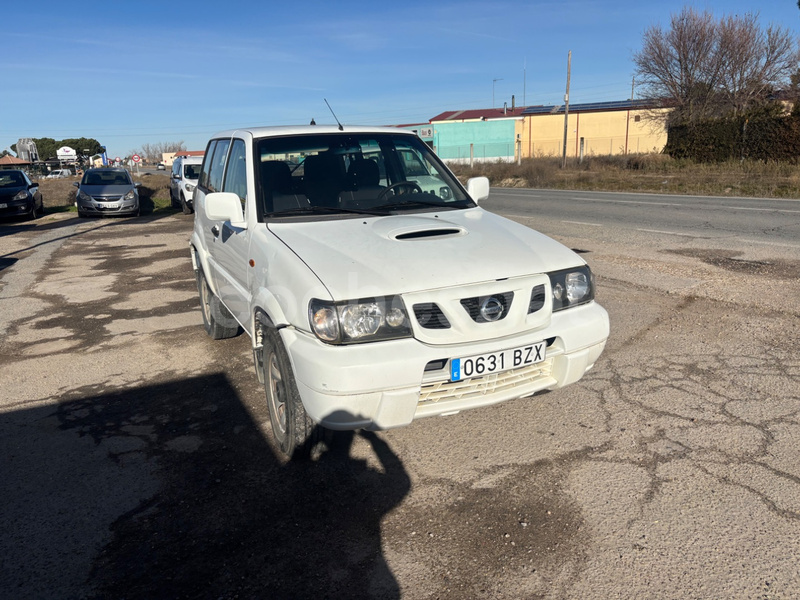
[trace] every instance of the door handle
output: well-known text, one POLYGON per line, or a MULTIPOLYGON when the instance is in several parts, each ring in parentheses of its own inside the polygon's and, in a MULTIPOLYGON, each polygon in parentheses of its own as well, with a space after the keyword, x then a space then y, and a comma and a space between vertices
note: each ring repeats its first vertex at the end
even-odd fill
POLYGON ((213 234, 215 238, 219 236, 220 232, 220 229, 218 225, 214 225, 211 229, 211 233, 213 234))

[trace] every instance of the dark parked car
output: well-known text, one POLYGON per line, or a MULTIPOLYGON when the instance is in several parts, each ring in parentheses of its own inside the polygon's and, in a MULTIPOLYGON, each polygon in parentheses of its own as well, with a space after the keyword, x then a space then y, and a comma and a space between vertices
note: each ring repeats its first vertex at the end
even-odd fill
POLYGON ((25 172, 20 170, 0 170, 0 217, 19 216, 27 216, 32 220, 43 214, 43 201, 38 183, 32 182, 25 172))
POLYGON ((134 183, 128 171, 123 168, 92 168, 86 170, 80 182, 73 184, 78 187, 76 194, 76 203, 79 216, 84 217, 91 215, 129 215, 138 216, 140 211, 140 204, 138 190, 140 183, 134 183))

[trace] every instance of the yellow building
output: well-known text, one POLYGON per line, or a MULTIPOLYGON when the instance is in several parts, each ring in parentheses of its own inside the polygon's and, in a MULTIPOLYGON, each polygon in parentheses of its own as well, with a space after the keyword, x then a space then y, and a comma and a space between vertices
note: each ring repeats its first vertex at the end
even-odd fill
MULTIPOLYGON (((670 109, 652 107, 643 100, 577 104, 569 106, 567 130, 566 156, 571 157, 598 155, 612 155, 661 152, 667 141, 666 117, 670 109)), ((517 136, 522 157, 562 156, 564 145, 564 105, 527 107, 522 112, 523 120, 517 124, 517 136)))

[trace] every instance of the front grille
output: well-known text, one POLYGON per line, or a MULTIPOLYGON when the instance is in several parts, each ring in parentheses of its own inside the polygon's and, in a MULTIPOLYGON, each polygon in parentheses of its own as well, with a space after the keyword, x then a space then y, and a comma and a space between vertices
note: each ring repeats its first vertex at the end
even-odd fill
POLYGON ((528 314, 536 312, 544 307, 546 298, 545 289, 545 285, 538 285, 533 288, 529 305, 528 314))
POLYGON ((508 293, 494 294, 491 296, 467 298, 461 300, 461 305, 465 308, 472 319, 478 323, 486 323, 491 321, 484 318, 480 310, 483 303, 489 298, 494 298, 498 300, 502 306, 503 310, 499 318, 491 322, 498 321, 504 319, 508 314, 514 294, 513 292, 506 292, 508 293))
POLYGON ((448 320, 436 303, 418 303, 413 306, 415 317, 421 327, 428 329, 449 329, 451 326, 448 320))
POLYGON ((548 357, 545 361, 521 368, 455 382, 443 381, 422 385, 418 404, 427 404, 450 400, 467 400, 486 397, 496 394, 500 394, 518 386, 534 383, 551 377, 553 359, 548 357))

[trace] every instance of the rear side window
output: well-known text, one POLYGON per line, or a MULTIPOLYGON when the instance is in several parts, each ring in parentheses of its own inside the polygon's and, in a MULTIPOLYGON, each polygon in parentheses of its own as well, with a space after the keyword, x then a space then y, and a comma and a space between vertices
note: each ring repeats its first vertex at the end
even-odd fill
POLYGON ((225 165, 225 161, 228 149, 230 145, 230 139, 217 141, 210 164, 207 188, 209 192, 215 192, 222 191, 222 184, 225 165))
POLYGON ((208 146, 205 153, 198 183, 200 187, 207 189, 208 185, 209 171, 211 162, 217 141, 211 141, 208 146))

